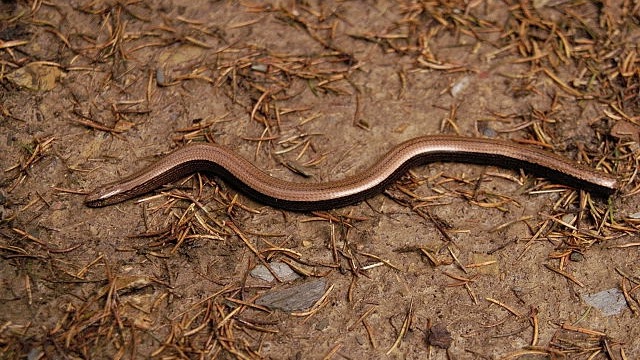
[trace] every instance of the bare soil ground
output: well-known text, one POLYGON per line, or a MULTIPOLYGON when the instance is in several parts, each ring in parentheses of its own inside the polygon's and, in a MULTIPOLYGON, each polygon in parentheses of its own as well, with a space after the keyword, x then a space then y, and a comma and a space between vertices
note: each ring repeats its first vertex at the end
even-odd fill
POLYGON ((0 355, 8 359, 146 358, 399 359, 640 359, 640 241, 640 182, 637 176, 640 111, 640 3, 636 1, 301 1, 4 1, 0 5, 0 355), (83 193, 133 172, 186 143, 208 141, 226 145, 275 177, 295 181, 321 182, 360 172, 396 143, 422 135, 439 133, 502 138, 551 151, 618 176, 623 189, 608 200, 515 169, 447 163, 418 166, 385 193, 358 204, 326 212, 296 213, 265 206, 237 192, 236 188, 210 174, 197 174, 162 189, 143 202, 131 201, 103 208, 86 208, 83 193), (258 301, 263 294, 319 279, 325 283, 310 309, 272 310, 258 301), (267 282, 249 274, 258 264, 286 262, 301 278, 287 282, 267 282), (594 307, 584 299, 607 289, 609 304, 594 307))

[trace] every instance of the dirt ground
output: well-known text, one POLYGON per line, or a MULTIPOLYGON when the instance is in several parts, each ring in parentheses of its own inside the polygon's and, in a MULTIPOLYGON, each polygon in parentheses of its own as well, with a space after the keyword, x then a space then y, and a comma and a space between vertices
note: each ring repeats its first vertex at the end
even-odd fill
POLYGON ((4 1, 0 3, 0 353, 2 359, 194 358, 345 359, 640 359, 640 211, 640 182, 637 176, 640 111, 640 3, 636 1, 298 1, 4 1), (440 133, 509 139, 531 147, 540 147, 617 176, 622 190, 607 199, 514 169, 453 163, 419 165, 385 192, 358 204, 325 212, 295 213, 259 204, 213 174, 196 174, 141 198, 102 208, 89 208, 82 203, 87 192, 144 167, 162 155, 193 141, 225 144, 274 177, 294 181, 321 182, 360 172, 395 144, 417 136, 440 133), (308 304, 282 311, 265 302, 264 294, 310 284, 320 291, 301 290, 285 296, 308 304), (264 281, 250 272, 259 265, 281 264, 299 274, 296 280, 264 281), (605 304, 588 301, 601 292, 605 304))

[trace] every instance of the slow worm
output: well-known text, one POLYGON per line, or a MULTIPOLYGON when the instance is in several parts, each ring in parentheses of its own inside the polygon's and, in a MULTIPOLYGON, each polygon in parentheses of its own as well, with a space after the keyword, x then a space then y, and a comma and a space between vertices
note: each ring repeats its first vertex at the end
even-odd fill
POLYGON ((485 164, 513 168, 519 168, 577 188, 608 196, 617 190, 616 177, 590 168, 549 152, 501 140, 440 135, 433 135, 415 138, 404 142, 393 148, 365 171, 339 180, 319 183, 285 181, 272 177, 226 147, 214 144, 188 145, 166 156, 142 170, 114 183, 100 187, 86 197, 85 204, 91 207, 99 207, 118 203, 151 191, 195 172, 212 172, 260 202, 279 208, 298 211, 330 209, 344 206, 360 201, 380 192, 388 185, 396 180, 411 167, 432 162, 445 161, 485 164))

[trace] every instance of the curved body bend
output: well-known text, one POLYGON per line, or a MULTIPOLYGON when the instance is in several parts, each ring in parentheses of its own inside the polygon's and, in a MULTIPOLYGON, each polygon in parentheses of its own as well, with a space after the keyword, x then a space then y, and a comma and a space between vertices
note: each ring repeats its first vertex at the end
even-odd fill
POLYGON ((91 207, 99 207, 118 203, 151 191, 195 172, 212 172, 260 202, 276 207, 295 211, 322 210, 341 207, 360 201, 380 192, 413 166, 440 161, 485 164, 511 168, 520 168, 555 181, 603 195, 609 195, 618 189, 616 178, 610 175, 590 168, 549 152, 501 140, 443 135, 430 135, 407 140, 393 148, 365 171, 339 180, 321 183, 291 182, 272 177, 226 147, 214 144, 188 145, 168 155, 144 169, 117 182, 100 187, 86 197, 85 204, 91 207))

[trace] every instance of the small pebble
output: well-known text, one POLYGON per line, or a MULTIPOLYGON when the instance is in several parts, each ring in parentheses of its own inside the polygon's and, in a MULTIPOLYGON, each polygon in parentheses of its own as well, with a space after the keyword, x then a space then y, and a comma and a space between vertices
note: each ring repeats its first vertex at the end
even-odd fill
POLYGON ((606 316, 611 316, 616 315, 623 311, 627 304, 623 294, 618 288, 612 288, 590 295, 588 294, 582 295, 582 299, 589 305, 601 311, 606 316))
POLYGON ((458 81, 453 85, 451 89, 451 93, 453 97, 457 97, 469 84, 470 82, 470 78, 469 76, 465 76, 458 81))
MULTIPOLYGON (((270 269, 276 274, 280 281, 287 282, 295 280, 301 277, 290 268, 288 264, 281 262, 275 261, 270 263, 269 262, 270 269)), ((273 275, 264 265, 260 264, 251 270, 250 274, 254 277, 265 281, 270 282, 274 281, 275 279, 273 275)))
POLYGON ((325 279, 320 278, 300 283, 294 286, 286 288, 275 288, 268 291, 261 297, 255 301, 257 305, 265 306, 271 309, 278 309, 287 312, 299 311, 308 309, 316 303, 324 294, 327 285, 325 279))
POLYGON ((267 72, 267 66, 263 64, 255 64, 251 66, 251 69, 254 71, 265 73, 267 72))
POLYGON ((167 85, 166 78, 164 72, 164 70, 160 68, 156 69, 155 78, 156 76, 156 82, 158 86, 162 87, 167 85))
POLYGON ((444 323, 437 323, 430 328, 427 340, 428 344, 434 346, 439 347, 443 349, 448 349, 453 341, 451 334, 444 323))
POLYGON ((567 224, 571 225, 575 225, 574 224, 577 218, 575 214, 564 214, 562 217, 562 221, 567 224))
POLYGON ((573 251, 569 256, 570 261, 579 262, 584 260, 584 256, 582 253, 575 251, 573 251))

